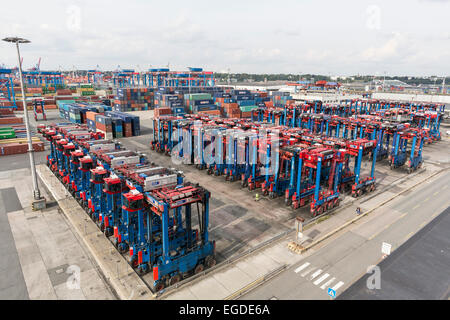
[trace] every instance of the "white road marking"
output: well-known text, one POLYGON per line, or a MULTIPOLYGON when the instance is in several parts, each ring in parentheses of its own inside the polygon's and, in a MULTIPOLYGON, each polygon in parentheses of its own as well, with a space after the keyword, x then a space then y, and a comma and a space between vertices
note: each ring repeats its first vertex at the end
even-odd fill
POLYGON ((337 283, 332 289, 335 291, 337 291, 343 284, 344 286, 344 282, 341 281, 337 283))
POLYGON ((325 283, 319 288, 323 290, 326 288, 337 278, 334 277, 332 278, 325 283))
POLYGON ((294 270, 295 273, 297 273, 301 271, 310 265, 310 263, 308 262, 306 263, 305 263, 294 270))
POLYGON ((330 275, 327 273, 325 274, 320 277, 315 281, 312 283, 315 285, 317 285, 327 278, 330 275))
POLYGON ((314 267, 311 268, 301 274, 301 277, 304 277, 316 268, 314 267))
POLYGON ((323 270, 319 269, 310 276, 309 280, 313 280, 315 278, 319 275, 320 275, 322 271, 323 270))

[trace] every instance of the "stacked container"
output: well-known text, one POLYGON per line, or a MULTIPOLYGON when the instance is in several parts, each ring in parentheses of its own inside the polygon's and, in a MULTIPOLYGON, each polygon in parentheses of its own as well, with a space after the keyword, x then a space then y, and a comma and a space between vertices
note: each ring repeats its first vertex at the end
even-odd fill
POLYGON ((154 105, 154 88, 118 88, 117 91, 114 102, 114 110, 119 111, 136 111, 149 110, 153 109, 154 105))
POLYGON ((93 85, 91 84, 80 84, 80 87, 77 88, 77 94, 81 96, 90 96, 95 95, 95 91, 93 85))
POLYGON ((292 100, 292 97, 289 92, 288 92, 275 91, 270 94, 273 96, 271 96, 273 104, 276 107, 284 107, 285 105, 290 103, 290 100, 292 100))
POLYGON ((113 128, 111 118, 100 114, 96 114, 95 117, 96 132, 100 132, 104 134, 105 139, 112 139, 113 137, 113 128))
MULTIPOLYGON (((115 111, 107 111, 109 112, 105 112, 105 116, 110 118, 113 119, 117 119, 121 120, 120 123, 120 127, 122 131, 122 135, 125 137, 137 136, 140 135, 140 120, 138 116, 132 115, 126 113, 115 111)), ((118 123, 116 120, 116 125, 117 127, 118 123)), ((116 134, 117 136, 117 131, 116 134)))

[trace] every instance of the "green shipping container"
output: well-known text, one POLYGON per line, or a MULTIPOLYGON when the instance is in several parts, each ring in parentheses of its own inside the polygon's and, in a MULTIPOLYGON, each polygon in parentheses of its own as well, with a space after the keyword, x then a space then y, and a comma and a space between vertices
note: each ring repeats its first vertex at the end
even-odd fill
POLYGON ((7 139, 16 138, 15 132, 13 131, 2 131, 4 132, 0 132, 0 139, 7 139))
POLYGON ((240 109, 242 112, 248 112, 253 110, 257 108, 259 108, 255 105, 253 106, 241 106, 240 109))
POLYGON ((188 98, 188 100, 207 100, 212 99, 211 94, 197 93, 195 94, 187 94, 188 98))

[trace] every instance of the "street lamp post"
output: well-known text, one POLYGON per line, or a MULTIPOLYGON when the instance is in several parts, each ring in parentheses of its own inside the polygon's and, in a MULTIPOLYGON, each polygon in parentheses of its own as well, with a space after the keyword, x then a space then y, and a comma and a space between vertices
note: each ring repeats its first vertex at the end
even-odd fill
POLYGON ((41 196, 38 184, 35 165, 34 156, 34 151, 32 143, 32 139, 30 129, 28 116, 28 112, 26 102, 26 98, 24 89, 22 69, 20 53, 19 48, 19 43, 30 43, 30 41, 22 38, 16 37, 10 37, 2 39, 4 41, 14 43, 16 44, 18 59, 18 64, 22 97, 23 103, 25 123, 28 143, 28 150, 30 161, 31 172, 33 185, 33 200, 32 206, 34 210, 39 210, 45 208, 46 204, 45 198, 41 196))

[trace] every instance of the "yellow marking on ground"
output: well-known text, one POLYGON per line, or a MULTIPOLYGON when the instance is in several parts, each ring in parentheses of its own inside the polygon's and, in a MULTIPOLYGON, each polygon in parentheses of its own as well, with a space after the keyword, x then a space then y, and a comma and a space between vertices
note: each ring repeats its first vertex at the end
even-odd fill
MULTIPOLYGON (((383 231, 389 228, 395 221, 386 226, 382 229, 377 232, 368 238, 368 240, 371 240, 381 233, 383 231)), ((406 214, 407 213, 403 214, 406 215, 406 214)))
POLYGON ((373 240, 381 231, 378 232, 369 237, 368 240, 373 240))
POLYGON ((414 210, 418 208, 419 206, 420 208, 420 204, 418 204, 412 208, 414 210))
POLYGON ((431 217, 433 218, 437 216, 439 213, 440 212, 435 212, 431 217))
POLYGON ((428 197, 423 201, 426 202, 431 199, 430 198, 430 197, 428 197))
POLYGON ((437 191, 432 194, 435 195, 436 195, 440 192, 438 191, 437 191))
POLYGON ((400 219, 407 215, 407 213, 403 213, 399 218, 400 219))
POLYGON ((406 242, 414 233, 415 232, 411 232, 404 238, 403 242, 406 242))
POLYGON ((421 228, 425 226, 426 223, 427 225, 427 221, 422 222, 419 226, 421 228))

